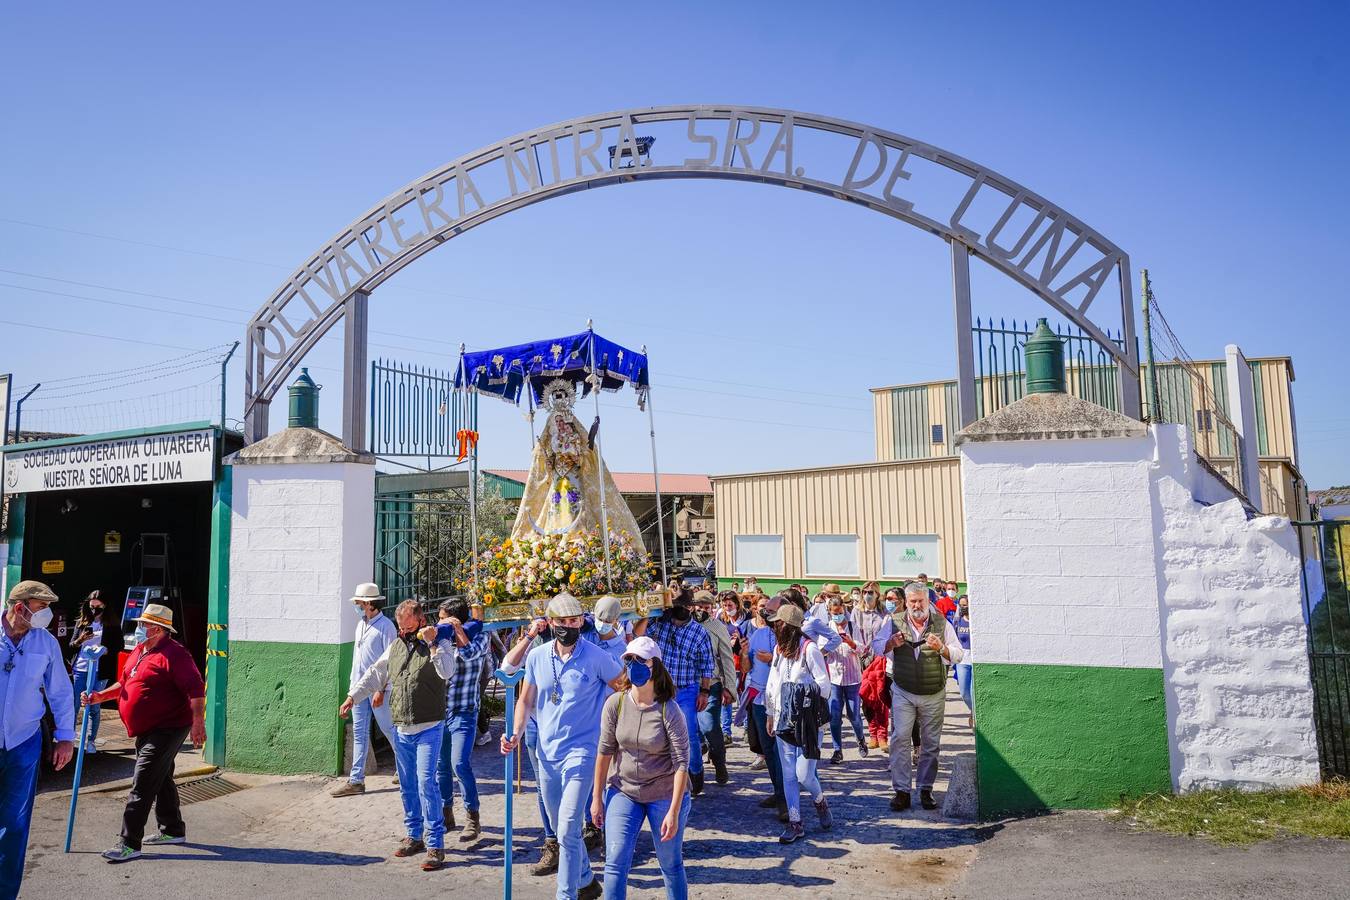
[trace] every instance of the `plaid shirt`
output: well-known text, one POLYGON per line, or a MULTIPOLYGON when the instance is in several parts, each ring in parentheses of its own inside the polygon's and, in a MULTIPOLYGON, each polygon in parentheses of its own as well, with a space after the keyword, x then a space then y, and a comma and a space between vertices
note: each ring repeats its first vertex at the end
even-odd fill
POLYGON ((480 682, 482 669, 488 653, 489 643, 489 634, 485 629, 463 647, 456 647, 456 659, 454 671, 447 682, 446 693, 446 714, 477 709, 480 701, 480 682))
POLYGON ((701 678, 713 679, 715 675, 711 637, 705 629, 692 619, 682 626, 660 620, 652 621, 645 633, 661 646, 663 663, 669 672, 677 689, 698 683, 701 678))

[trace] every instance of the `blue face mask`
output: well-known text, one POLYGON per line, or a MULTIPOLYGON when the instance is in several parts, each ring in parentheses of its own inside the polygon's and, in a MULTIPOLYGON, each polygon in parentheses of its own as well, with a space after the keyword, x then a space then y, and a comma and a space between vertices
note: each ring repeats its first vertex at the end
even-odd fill
POLYGON ((595 620, 595 626, 598 633, 603 636, 607 636, 613 632, 615 628, 614 624, 601 620, 595 620))
POLYGON ((648 683, 651 677, 652 672, 651 667, 637 659, 627 661, 626 668, 628 677, 630 682, 633 686, 640 687, 648 683))
POLYGON ((836 614, 831 614, 831 618, 834 623, 841 623, 845 622, 847 617, 846 614, 840 613, 834 613, 836 614))
POLYGON ((891 600, 886 600, 884 604, 885 609, 889 612, 893 612, 896 610, 897 606, 896 602, 891 600))

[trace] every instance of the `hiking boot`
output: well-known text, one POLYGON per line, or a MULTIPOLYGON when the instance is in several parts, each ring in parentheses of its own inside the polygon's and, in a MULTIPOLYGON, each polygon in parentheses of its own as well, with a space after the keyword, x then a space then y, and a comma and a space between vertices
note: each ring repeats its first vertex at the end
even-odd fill
POLYGON ((409 837, 405 837, 400 843, 392 855, 397 858, 404 858, 416 855, 423 852, 427 849, 422 840, 409 837))
POLYGON ((910 793, 905 791, 896 791, 894 796, 890 802, 890 810, 898 812, 909 810, 912 802, 910 793))
POLYGON ((696 773, 690 773, 690 792, 692 796, 698 796, 702 794, 704 786, 704 773, 700 771, 696 773))
POLYGON ((814 805, 819 819, 821 830, 828 830, 832 827, 833 821, 831 812, 826 799, 823 796, 820 800, 815 802, 814 805))
POLYGON ((331 791, 330 796, 337 798, 359 795, 364 794, 365 790, 365 786, 363 782, 346 782, 331 791))
POLYGON ((714 763, 716 784, 724 784, 728 783, 729 777, 725 762, 714 763))
POLYGON ((843 751, 840 749, 835 749, 830 758, 830 762, 833 764, 838 764, 844 761, 843 751))
POLYGON ((180 845, 186 843, 186 836, 180 836, 170 835, 161 831, 158 834, 144 838, 143 845, 161 846, 168 845, 180 845))
POLYGON ((926 810, 934 810, 939 807, 933 796, 931 789, 920 789, 920 798, 922 808, 926 810))
POLYGON ((767 769, 767 763, 762 755, 757 755, 749 768, 753 771, 761 771, 767 769))
POLYGON ((120 842, 119 844, 105 851, 101 854, 109 863, 120 863, 137 859, 142 855, 140 850, 131 848, 120 842))
POLYGON ((780 844, 790 844, 802 838, 804 834, 804 829, 800 821, 788 821, 785 828, 779 838, 780 844))
POLYGON ((592 852, 604 845, 604 835, 603 831, 592 824, 586 823, 583 828, 583 842, 588 852, 592 852))
POLYGON ((769 795, 759 801, 757 805, 760 808, 768 809, 777 807, 781 802, 774 795, 769 795))
POLYGON ((559 861, 559 845, 556 838, 547 838, 543 846, 540 858, 529 870, 532 875, 541 876, 553 874, 558 871, 559 861))
POLYGON ((866 744, 867 748, 874 749, 878 749, 878 740, 874 737, 869 737, 866 744))
MULTIPOLYGON (((478 841, 481 835, 480 816, 477 810, 465 810, 466 821, 458 837, 459 843, 472 843, 478 841)), ((454 827, 452 822, 447 825, 447 829, 454 827)))
POLYGON ((426 856, 421 866, 421 870, 427 872, 436 871, 444 867, 444 851, 440 848, 432 848, 427 850, 426 856))
POLYGON ((601 880, 598 878, 594 878, 591 882, 577 891, 577 900, 598 900, 602 897, 603 887, 601 880))
POLYGON ((456 822, 453 805, 453 803, 443 805, 443 819, 445 832, 448 833, 456 828, 456 822))

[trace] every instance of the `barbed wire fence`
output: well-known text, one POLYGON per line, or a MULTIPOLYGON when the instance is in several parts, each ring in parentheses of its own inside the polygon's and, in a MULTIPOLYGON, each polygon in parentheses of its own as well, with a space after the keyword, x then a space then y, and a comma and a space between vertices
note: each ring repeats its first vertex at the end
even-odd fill
POLYGON ((1146 272, 1144 278, 1145 302, 1144 306, 1145 330, 1150 345, 1146 359, 1151 360, 1152 372, 1144 372, 1145 419, 1151 422, 1186 425, 1194 437, 1196 452, 1241 496, 1245 498, 1242 455, 1239 449, 1238 432, 1226 411, 1228 407, 1227 384, 1220 365, 1197 363, 1177 336, 1159 304, 1146 272))

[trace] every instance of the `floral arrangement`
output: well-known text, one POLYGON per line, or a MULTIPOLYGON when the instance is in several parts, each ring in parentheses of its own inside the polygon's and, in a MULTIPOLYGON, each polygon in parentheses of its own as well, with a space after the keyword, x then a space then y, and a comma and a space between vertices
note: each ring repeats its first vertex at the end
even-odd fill
POLYGON ((497 603, 552 596, 565 590, 581 598, 605 593, 628 594, 648 589, 652 582, 650 557, 636 543, 627 531, 609 534, 611 579, 606 579, 604 543, 596 530, 563 535, 545 535, 517 540, 507 539, 487 546, 478 553, 478 589, 474 588, 473 561, 465 557, 455 577, 455 588, 488 607, 497 603))

